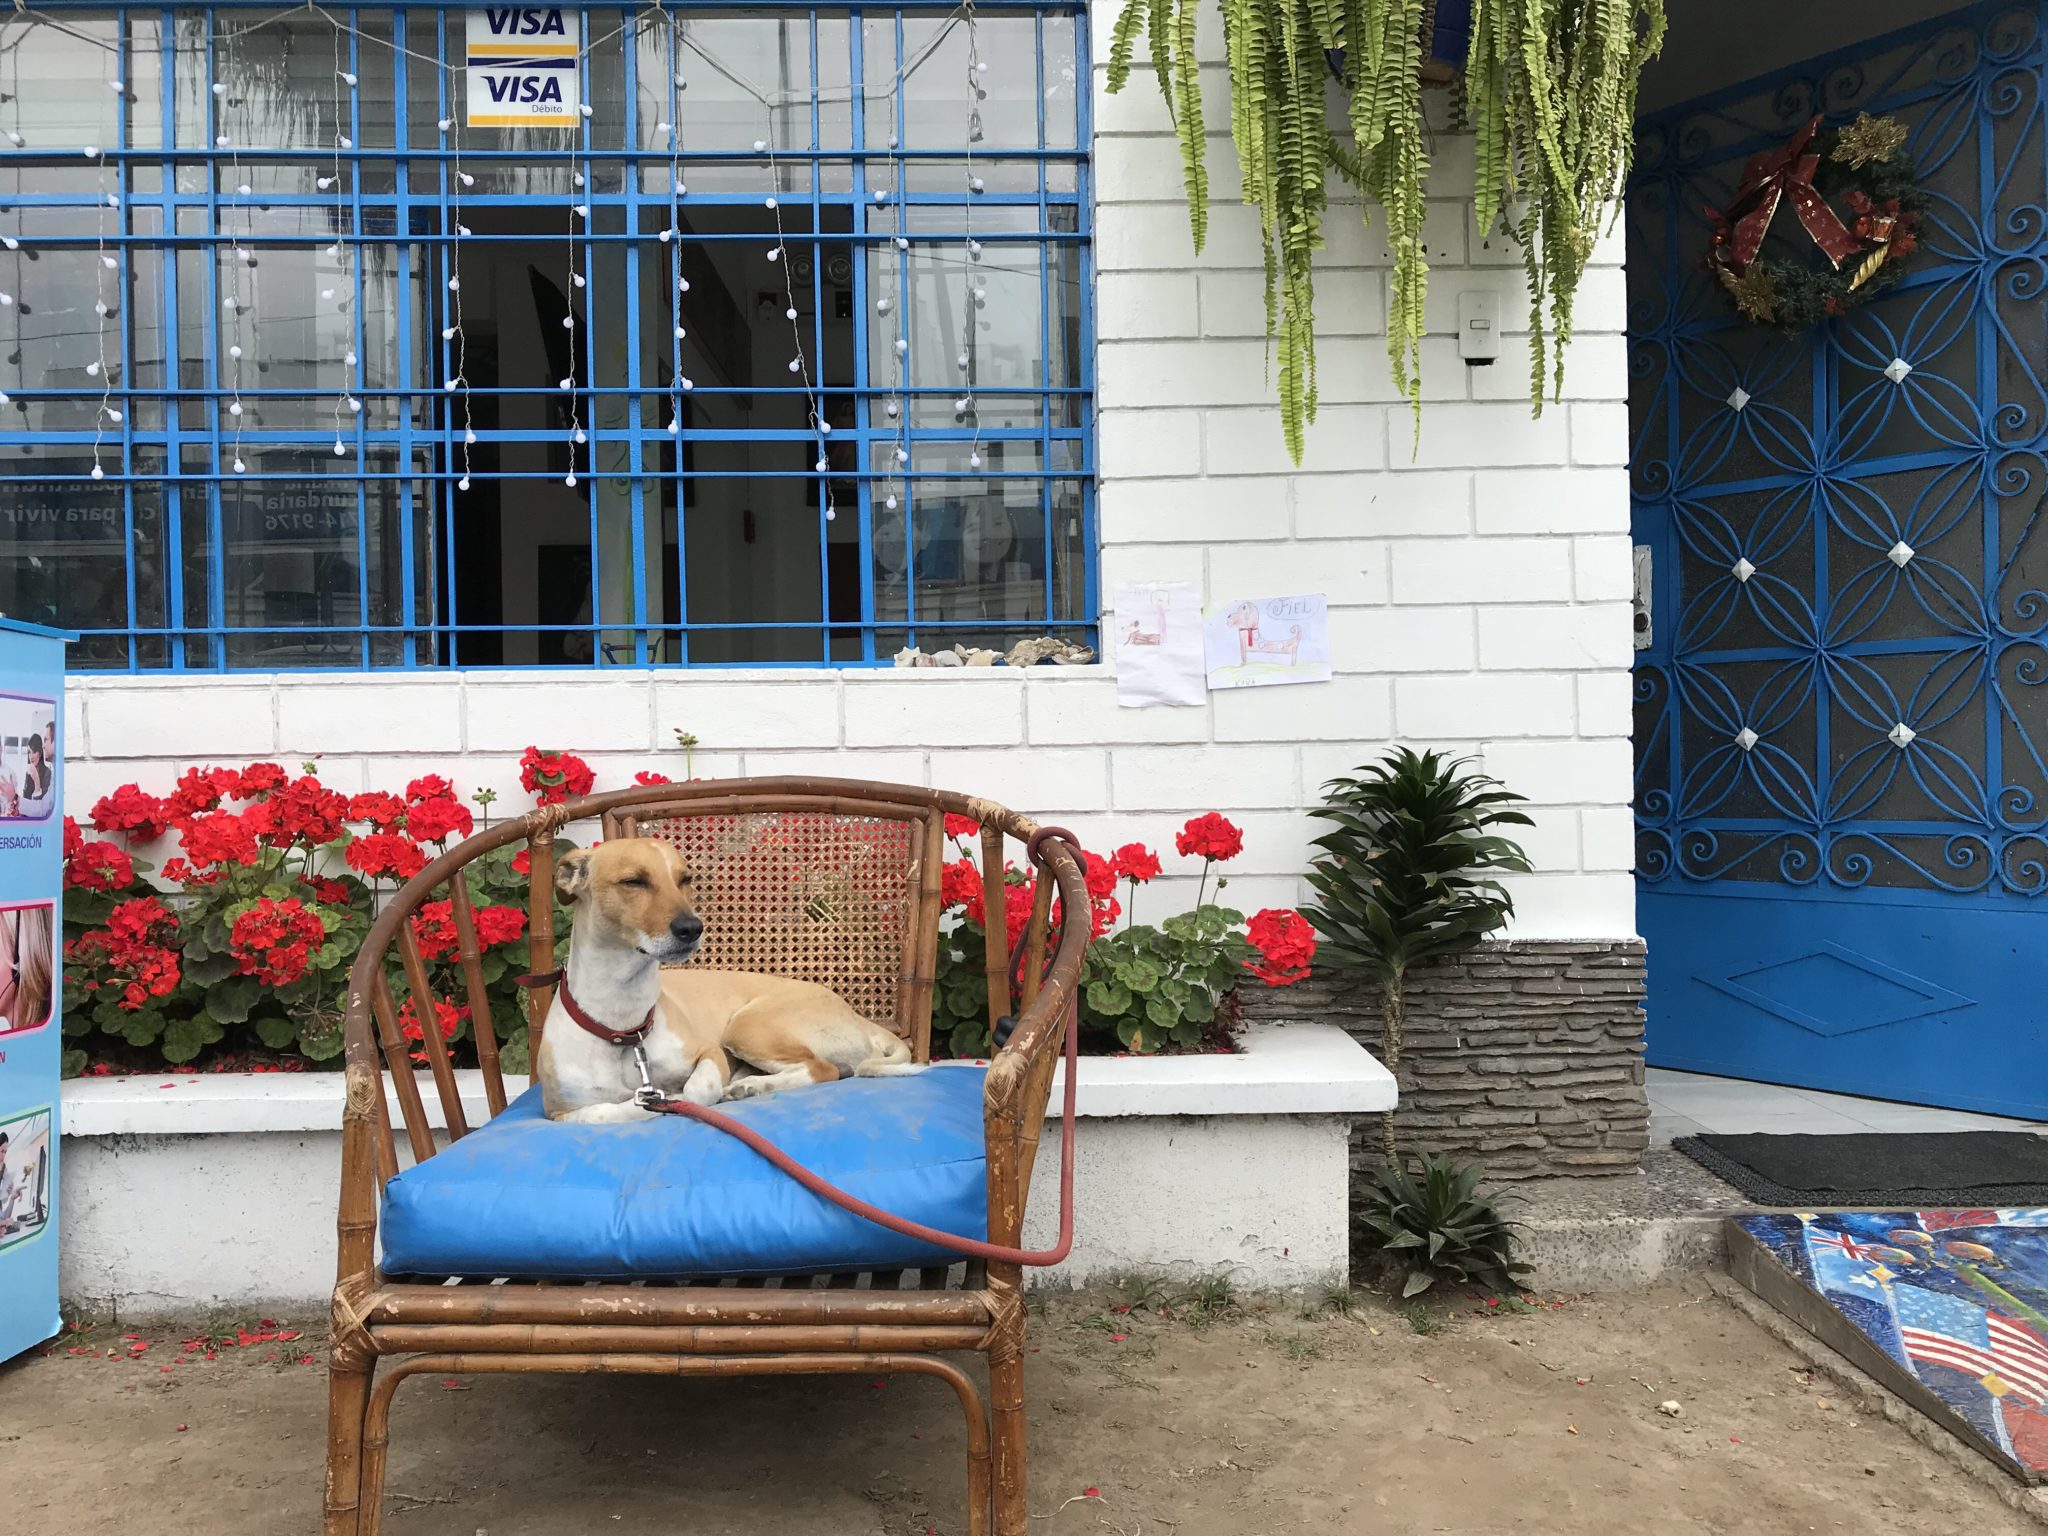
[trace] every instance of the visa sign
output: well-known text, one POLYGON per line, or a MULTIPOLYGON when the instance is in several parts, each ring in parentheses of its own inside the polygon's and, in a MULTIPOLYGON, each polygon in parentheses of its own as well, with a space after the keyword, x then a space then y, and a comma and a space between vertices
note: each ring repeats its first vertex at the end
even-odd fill
POLYGON ((576 127, 580 121, 580 71, 582 43, 582 11, 566 7, 489 7, 466 12, 466 124, 475 127, 576 127))

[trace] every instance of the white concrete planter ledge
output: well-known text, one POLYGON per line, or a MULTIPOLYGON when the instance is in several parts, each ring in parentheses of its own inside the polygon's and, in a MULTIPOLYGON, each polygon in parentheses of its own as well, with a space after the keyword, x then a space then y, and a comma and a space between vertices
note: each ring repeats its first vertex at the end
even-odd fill
MULTIPOLYGON (((1077 1284, 1138 1270, 1180 1275, 1221 1271, 1248 1288, 1296 1288, 1342 1272, 1348 1263, 1348 1132, 1354 1118, 1394 1107, 1395 1083, 1375 1059, 1333 1024, 1292 1023, 1253 1027, 1237 1055, 1084 1058, 1078 1091, 1075 1250, 1060 1269, 1036 1274, 1041 1283, 1077 1284)), ((62 1293, 73 1304, 135 1316, 259 1303, 323 1307, 334 1278, 334 1220, 340 1164, 341 1074, 309 1073, 82 1078, 63 1084, 62 1293)), ((1027 1245, 1052 1242, 1057 1222, 1058 1143, 1048 1137, 1035 1168, 1027 1245)), ((458 1073, 466 1112, 476 1121, 487 1113, 479 1073, 458 1073)), ((1063 1083, 1056 1076, 1051 1109, 1056 1117, 1063 1083)), ((525 1079, 507 1079, 508 1094, 524 1091, 525 1079)))

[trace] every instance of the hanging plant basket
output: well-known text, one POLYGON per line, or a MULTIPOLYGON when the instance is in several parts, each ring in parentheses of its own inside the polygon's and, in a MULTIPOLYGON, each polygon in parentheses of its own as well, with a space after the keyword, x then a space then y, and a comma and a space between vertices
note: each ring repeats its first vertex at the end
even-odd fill
POLYGON ((1800 333, 1866 302, 1899 280, 1917 246, 1917 224, 1925 203, 1911 159, 1903 151, 1908 129, 1896 119, 1862 114, 1848 126, 1824 130, 1818 115, 1781 147, 1752 156, 1726 209, 1706 208, 1712 231, 1706 261, 1745 320, 1800 333), (1764 244, 1786 205, 1802 233, 1783 232, 1778 244, 1804 250, 1794 255, 1764 254, 1764 244))

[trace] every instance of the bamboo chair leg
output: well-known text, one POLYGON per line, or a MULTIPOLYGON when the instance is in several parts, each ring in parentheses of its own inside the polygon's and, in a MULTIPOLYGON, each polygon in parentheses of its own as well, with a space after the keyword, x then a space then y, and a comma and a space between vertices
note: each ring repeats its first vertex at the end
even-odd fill
POLYGON ((398 1386, 413 1372, 409 1367, 387 1372, 369 1396, 365 1418, 359 1496, 360 1512, 357 1536, 381 1536, 384 1489, 388 1453, 390 1409, 398 1386))
POLYGON ((374 1359, 358 1369, 330 1365, 329 1443, 324 1502, 323 1536, 365 1536, 361 1515, 360 1492, 365 1422, 374 1366, 374 1359))
POLYGON ((990 1401, 994 1449, 993 1536, 1026 1536, 1028 1523, 1023 1366, 1023 1333, 1021 1311, 1016 1322, 990 1343, 990 1401))

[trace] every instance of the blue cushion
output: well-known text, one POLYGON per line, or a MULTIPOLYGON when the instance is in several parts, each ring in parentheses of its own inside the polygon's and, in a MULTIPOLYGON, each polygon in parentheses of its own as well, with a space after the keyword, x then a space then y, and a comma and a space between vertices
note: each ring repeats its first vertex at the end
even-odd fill
MULTIPOLYGON (((812 1195, 736 1139, 707 1125, 672 1117, 622 1126, 549 1122, 536 1084, 492 1121, 389 1182, 381 1212, 386 1274, 624 1278, 773 1274, 943 1265, 959 1256, 890 1232, 812 1195)), ((982 1069, 947 1065, 913 1076, 843 1080, 721 1106, 830 1182, 892 1213, 962 1236, 985 1239, 987 1227, 982 1069)))

